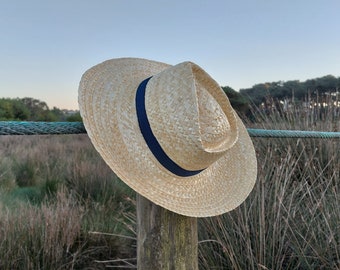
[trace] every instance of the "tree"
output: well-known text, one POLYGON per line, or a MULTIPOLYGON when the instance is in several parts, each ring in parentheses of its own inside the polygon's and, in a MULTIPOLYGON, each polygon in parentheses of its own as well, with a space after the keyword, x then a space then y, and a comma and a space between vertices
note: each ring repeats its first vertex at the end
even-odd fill
POLYGON ((265 83, 257 84, 250 88, 240 90, 241 94, 249 98, 254 105, 259 105, 269 98, 273 100, 281 100, 286 98, 291 99, 293 98, 301 101, 309 97, 315 98, 318 95, 326 94, 326 93, 339 91, 340 85, 340 77, 337 78, 332 75, 328 75, 320 78, 310 79, 302 82, 295 80, 284 82, 280 81, 276 82, 269 82, 265 83))
POLYGON ((230 102, 232 106, 238 113, 242 115, 246 115, 249 111, 250 109, 249 104, 249 100, 244 96, 228 86, 223 86, 222 88, 226 95, 227 95, 230 102))
POLYGON ((49 122, 54 121, 81 121, 81 118, 79 112, 71 115, 55 107, 51 111, 45 102, 35 99, 27 97, 24 98, 17 98, 13 99, 9 98, 0 98, 0 121, 45 121, 49 122))
POLYGON ((13 112, 12 103, 10 99, 6 98, 1 98, 0 101, 0 120, 14 120, 14 116, 13 112))
POLYGON ((31 114, 31 120, 36 121, 47 121, 52 118, 50 114, 49 113, 49 109, 46 103, 46 102, 41 101, 33 98, 26 97, 21 99, 22 103, 30 110, 31 114))
POLYGON ((77 113, 72 114, 65 119, 69 122, 82 122, 82 119, 79 112, 75 112, 77 113))
POLYGON ((12 107, 13 115, 15 120, 26 120, 30 119, 31 114, 29 109, 19 100, 21 99, 14 99, 12 103, 12 107))

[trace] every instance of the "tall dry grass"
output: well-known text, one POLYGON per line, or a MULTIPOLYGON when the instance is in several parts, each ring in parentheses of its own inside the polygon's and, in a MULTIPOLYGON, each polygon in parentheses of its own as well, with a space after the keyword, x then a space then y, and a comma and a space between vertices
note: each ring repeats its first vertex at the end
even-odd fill
POLYGON ((61 136, 0 136, 0 269, 106 269, 101 260, 113 259, 130 256, 135 253, 135 229, 134 224, 133 197, 134 193, 116 177, 95 151, 86 135, 65 135, 61 136))
POLYGON ((43 202, 40 207, 20 203, 14 208, 3 208, 0 212, 0 255, 0 269, 72 269, 76 261, 77 253, 81 252, 81 247, 73 250, 77 240, 81 234, 81 222, 84 211, 82 207, 78 205, 77 201, 71 196, 63 190, 57 193, 55 202, 49 201, 43 202))
MULTIPOLYGON (((61 136, 0 136, 0 269, 105 269, 112 266, 135 267, 136 223, 134 193, 115 176, 95 151, 86 135, 65 135, 61 136)), ((340 182, 339 178, 340 164, 340 140, 308 139, 269 139, 253 138, 258 160, 258 178, 253 191, 244 203, 233 211, 214 218, 199 219, 199 269, 340 269, 340 182)), ((267 115, 257 110, 255 121, 246 125, 257 128, 340 131, 340 121, 336 116, 328 117, 326 112, 301 115, 298 111, 286 113, 278 112, 267 115)))
MULTIPOLYGON (((254 189, 245 202, 239 207, 233 211, 224 215, 200 221, 200 261, 201 269, 340 269, 340 181, 339 177, 340 169, 340 140, 308 139, 291 139, 287 138, 273 139, 257 138, 253 140, 256 149, 258 161, 258 179, 254 189)), ((261 115, 262 121, 255 123, 253 127, 260 127, 270 129, 301 129, 331 131, 340 130, 340 123, 339 119, 316 121, 314 127, 306 125, 302 118, 297 119, 297 115, 290 114, 283 117, 281 111, 270 115, 261 115)))

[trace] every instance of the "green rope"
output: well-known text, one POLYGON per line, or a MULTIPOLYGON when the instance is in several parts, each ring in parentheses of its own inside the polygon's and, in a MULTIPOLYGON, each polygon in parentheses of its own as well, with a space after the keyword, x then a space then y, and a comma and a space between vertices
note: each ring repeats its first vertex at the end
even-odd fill
POLYGON ((340 138, 340 132, 332 132, 310 131, 288 130, 274 130, 256 129, 252 129, 248 128, 247 130, 250 136, 253 137, 257 137, 278 138, 329 138, 340 138))
MULTIPOLYGON (((59 134, 79 134, 86 133, 83 123, 79 122, 28 122, 6 121, 0 121, 0 135, 36 135, 59 134)), ((340 138, 340 132, 331 132, 309 131, 287 130, 274 130, 256 129, 252 129, 248 128, 247 131, 251 137, 283 138, 340 138)))
POLYGON ((37 135, 60 134, 75 134, 86 133, 83 123, 79 122, 28 122, 6 121, 0 121, 0 135, 37 135))

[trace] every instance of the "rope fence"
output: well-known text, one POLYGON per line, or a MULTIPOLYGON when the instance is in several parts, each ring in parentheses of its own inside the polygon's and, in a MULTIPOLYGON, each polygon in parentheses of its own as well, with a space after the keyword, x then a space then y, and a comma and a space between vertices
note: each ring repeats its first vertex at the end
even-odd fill
MULTIPOLYGON (((85 127, 82 122, 30 122, 8 121, 0 121, 0 135, 42 135, 65 134, 82 134, 86 133, 85 127)), ((274 130, 258 129, 248 128, 247 131, 251 137, 283 138, 323 138, 327 139, 332 138, 340 138, 340 132, 309 131, 289 130, 274 130)))
POLYGON ((0 121, 0 135, 42 135, 65 134, 79 134, 86 133, 85 127, 82 122, 30 122, 8 121, 0 121))

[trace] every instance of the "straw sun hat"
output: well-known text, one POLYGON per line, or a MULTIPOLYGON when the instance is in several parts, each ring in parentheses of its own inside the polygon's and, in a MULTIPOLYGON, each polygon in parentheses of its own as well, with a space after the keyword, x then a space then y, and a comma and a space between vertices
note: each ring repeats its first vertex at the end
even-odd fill
POLYGON ((217 83, 207 73, 194 63, 186 62, 173 66, 163 63, 137 58, 121 58, 106 61, 87 70, 81 80, 79 88, 79 105, 84 124, 93 145, 113 171, 134 190, 156 204, 179 214, 197 217, 202 217, 218 215, 234 209, 244 201, 252 189, 256 180, 257 168, 254 148, 250 138, 243 124, 231 106, 227 97, 217 83))

